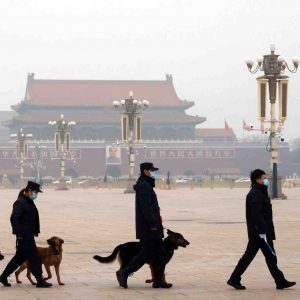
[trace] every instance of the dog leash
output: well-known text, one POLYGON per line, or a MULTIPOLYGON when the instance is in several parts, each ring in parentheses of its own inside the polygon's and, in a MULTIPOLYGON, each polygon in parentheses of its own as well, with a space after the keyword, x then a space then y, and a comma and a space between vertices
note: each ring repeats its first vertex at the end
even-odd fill
POLYGON ((168 230, 172 231, 172 230, 163 226, 163 230, 168 230))

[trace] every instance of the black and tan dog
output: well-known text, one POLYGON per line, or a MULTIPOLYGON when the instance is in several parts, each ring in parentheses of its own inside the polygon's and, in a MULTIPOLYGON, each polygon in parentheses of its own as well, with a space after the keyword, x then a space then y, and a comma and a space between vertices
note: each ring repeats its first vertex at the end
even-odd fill
MULTIPOLYGON (((133 257, 137 255, 141 249, 140 242, 127 242, 119 245, 113 250, 112 254, 107 257, 102 257, 95 254, 94 259, 101 263, 110 263, 114 261, 117 257, 120 265, 120 270, 126 267, 133 257)), ((190 244, 182 235, 182 234, 174 232, 168 229, 167 232, 168 236, 164 239, 164 243, 166 252, 166 265, 170 261, 174 254, 174 250, 178 249, 179 246, 184 248, 190 244)), ((146 280, 146 283, 152 283, 154 278, 151 262, 147 262, 150 266, 152 279, 146 280)))
POLYGON ((1 254, 1 250, 0 253, 0 260, 3 260, 4 258, 5 257, 1 254))
MULTIPOLYGON (((41 258, 42 262, 46 269, 47 274, 47 278, 44 280, 52 279, 52 274, 49 266, 54 266, 57 278, 58 284, 63 285, 65 284, 61 282, 60 275, 60 264, 62 260, 62 251, 63 253, 62 245, 65 241, 60 238, 55 236, 47 240, 49 247, 37 247, 38 253, 41 258)), ((37 284, 32 280, 30 270, 28 265, 28 261, 25 261, 19 268, 15 273, 17 283, 23 283, 19 279, 19 274, 27 268, 27 277, 33 286, 37 284)))

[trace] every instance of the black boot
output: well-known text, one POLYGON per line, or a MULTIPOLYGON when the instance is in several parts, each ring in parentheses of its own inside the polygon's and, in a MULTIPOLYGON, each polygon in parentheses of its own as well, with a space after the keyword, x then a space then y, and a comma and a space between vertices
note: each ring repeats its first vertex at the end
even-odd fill
POLYGON ((238 290, 245 290, 246 288, 245 286, 241 285, 240 281, 236 281, 229 279, 227 282, 227 284, 233 287, 238 290))
POLYGON ((167 289, 172 287, 172 285, 171 283, 167 283, 165 279, 165 266, 160 264, 153 264, 153 273, 154 275, 152 287, 155 288, 165 288, 167 289))
POLYGON ((279 289, 284 289, 289 288, 297 284, 295 283, 297 282, 290 282, 286 280, 286 281, 280 284, 277 284, 276 288, 279 289))
POLYGON ((167 289, 172 287, 172 284, 171 283, 163 282, 154 282, 152 285, 153 288, 165 288, 167 289))
POLYGON ((7 277, 6 277, 2 275, 0 277, 0 283, 4 284, 2 285, 6 287, 11 287, 11 284, 8 282, 7 277))
POLYGON ((36 288, 48 288, 52 286, 52 284, 47 282, 46 282, 44 278, 37 280, 36 288))
POLYGON ((116 272, 116 276, 119 284, 120 286, 126 289, 128 288, 127 281, 128 277, 127 273, 123 270, 120 270, 116 272))

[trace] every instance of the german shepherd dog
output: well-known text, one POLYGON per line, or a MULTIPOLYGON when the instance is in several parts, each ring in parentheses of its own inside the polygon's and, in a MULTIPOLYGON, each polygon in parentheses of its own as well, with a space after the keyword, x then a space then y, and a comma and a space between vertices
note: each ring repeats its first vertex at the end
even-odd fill
POLYGON ((3 260, 4 258, 5 257, 1 254, 1 250, 0 253, 0 260, 3 260))
MULTIPOLYGON (((63 253, 62 245, 65 241, 60 238, 55 236, 47 240, 49 247, 37 247, 38 254, 41 258, 41 262, 45 267, 47 274, 47 278, 44 280, 48 280, 52 278, 52 274, 49 266, 54 266, 58 283, 60 285, 64 285, 60 278, 60 264, 62 260, 62 251, 63 253)), ((27 268, 27 277, 33 286, 37 284, 31 279, 31 273, 29 267, 27 259, 19 268, 15 273, 17 283, 23 283, 19 279, 19 274, 27 268)))
MULTIPOLYGON (((114 261, 117 257, 120 265, 120 270, 126 267, 133 257, 134 257, 141 251, 141 247, 139 242, 127 242, 119 245, 113 250, 112 254, 107 257, 103 257, 96 255, 93 258, 101 263, 110 263, 114 261)), ((184 248, 190 244, 182 235, 182 234, 174 232, 168 229, 166 234, 168 235, 164 240, 164 244, 166 252, 166 265, 170 261, 174 254, 174 250, 177 250, 179 246, 184 248)), ((153 268, 151 262, 147 262, 150 266, 151 274, 152 278, 147 280, 146 279, 146 283, 152 283, 154 279, 153 268)), ((164 280, 165 282, 165 277, 164 280)))

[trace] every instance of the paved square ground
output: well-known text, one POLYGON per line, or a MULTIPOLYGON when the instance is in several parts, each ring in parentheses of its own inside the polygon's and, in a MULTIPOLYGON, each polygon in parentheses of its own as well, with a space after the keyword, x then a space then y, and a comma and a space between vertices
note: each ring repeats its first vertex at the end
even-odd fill
MULTIPOLYGON (((175 285, 171 290, 153 289, 143 281, 149 277, 149 268, 146 266, 129 279, 129 290, 119 288, 114 274, 118 267, 117 261, 109 265, 100 264, 91 258, 96 254, 108 255, 118 243, 135 240, 134 221, 134 196, 115 189, 55 191, 48 189, 36 202, 40 212, 42 234, 37 239, 38 245, 46 245, 46 239, 54 235, 61 236, 65 241, 61 277, 66 286, 58 286, 54 276, 52 280, 53 288, 43 290, 37 289, 30 285, 25 276, 25 272, 20 275, 24 284, 16 285, 14 276, 9 277, 13 288, 0 287, 0 299, 47 299, 134 299, 252 299, 300 299, 300 198, 300 189, 289 189, 285 190, 289 200, 273 201, 273 208, 277 239, 275 244, 280 266, 288 279, 297 281, 299 285, 293 289, 282 291, 277 290, 264 262, 263 256, 259 253, 243 278, 243 282, 247 287, 247 291, 235 291, 226 285, 226 281, 245 248, 247 240, 244 212, 246 189, 195 189, 183 188, 169 191, 157 190, 165 227, 182 233, 191 243, 186 249, 179 249, 167 267, 167 279, 175 285)), ((5 256, 5 260, 0 262, 1 272, 14 253, 15 240, 11 233, 9 219, 13 202, 17 196, 18 190, 0 190, 0 249, 5 256)))

